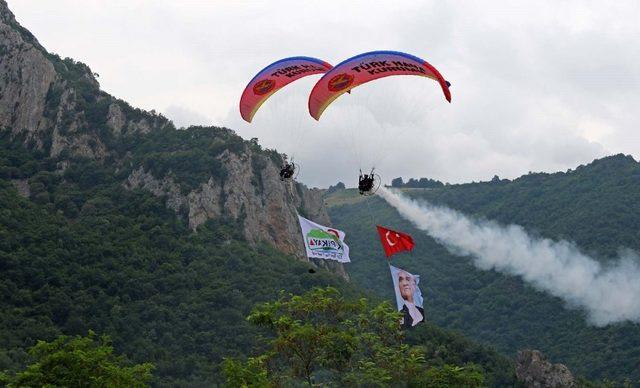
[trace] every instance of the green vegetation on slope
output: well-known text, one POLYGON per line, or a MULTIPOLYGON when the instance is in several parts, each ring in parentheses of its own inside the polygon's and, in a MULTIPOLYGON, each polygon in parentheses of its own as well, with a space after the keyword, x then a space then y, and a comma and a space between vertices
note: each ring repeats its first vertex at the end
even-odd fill
POLYGON ((549 238, 573 241, 581 248, 605 259, 615 256, 621 247, 640 250, 640 170, 640 163, 635 162, 631 156, 616 155, 597 160, 586 166, 582 166, 564 173, 539 173, 526 175, 511 182, 505 180, 471 184, 453 185, 437 190, 417 191, 411 195, 424 198, 436 204, 441 203, 470 215, 477 215, 506 224, 515 223, 549 238))
MULTIPOLYGON (((128 162, 116 168, 115 161, 72 160, 64 171, 59 170, 59 160, 46 157, 44 153, 26 150, 19 140, 11 141, 5 134, 0 139, 0 369, 15 373, 33 361, 26 350, 39 340, 52 341, 60 335, 84 335, 90 330, 111 336, 115 350, 136 363, 152 362, 155 366, 152 383, 156 386, 209 386, 223 382, 219 365, 225 357, 247 357, 259 348, 263 331, 247 322, 246 318, 255 304, 275 299, 281 291, 300 293, 317 286, 335 286, 346 296, 362 295, 362 291, 321 269, 309 274, 310 265, 285 255, 266 245, 251 246, 241 237, 239 221, 222 218, 208 221, 195 232, 188 229, 184 220, 167 208, 164 201, 144 191, 127 191, 121 185, 131 169, 128 162), (17 182, 28 182, 30 198, 21 197, 13 185, 17 182)), ((195 156, 209 151, 223 130, 196 128, 177 132, 159 131, 130 141, 131 158, 152 163, 163 170, 175 172, 176 180, 187 186, 204 179, 213 172, 195 161, 182 165, 182 158, 172 158, 176 150, 192 147, 195 156), (209 139, 187 144, 182 143, 197 137, 209 139)), ((513 368, 509 361, 460 337, 425 326, 424 346, 444 363, 459 365, 474 363, 482 367, 488 382, 513 381, 513 368)))
POLYGON ((21 387, 74 387, 78 386, 105 387, 126 387, 139 388, 146 387, 151 379, 152 364, 148 363, 130 366, 124 357, 115 355, 109 338, 105 335, 98 339, 94 332, 90 332, 86 337, 77 336, 73 337, 61 336, 51 342, 40 341, 28 351, 35 361, 24 370, 12 376, 0 377, 0 383, 6 383, 8 388, 21 387))
MULTIPOLYGON (((88 161, 71 165, 62 176, 46 171, 38 172, 30 178, 33 201, 20 197, 8 180, 0 180, 0 363, 0 369, 15 370, 27 361, 26 347, 33 345, 37 339, 50 340, 62 333, 70 335, 85 334, 90 329, 111 335, 116 348, 136 362, 153 362, 156 366, 157 383, 210 385, 217 381, 217 368, 223 357, 244 354, 254 346, 257 330, 246 322, 245 317, 255 303, 275 298, 281 289, 298 292, 320 285, 341 285, 340 281, 325 271, 309 274, 309 265, 282 254, 267 246, 250 247, 242 238, 235 223, 228 220, 209 221, 194 234, 161 200, 145 192, 124 190, 117 179, 114 170, 88 161)), ((21 172, 25 165, 49 163, 7 146, 0 149, 0 160, 13 160, 21 172)))
MULTIPOLYGON (((640 329, 637 324, 625 323, 599 328, 587 325, 583 311, 569 309, 560 299, 538 291, 518 278, 475 268, 469 258, 456 256, 400 216, 380 198, 368 198, 369 204, 362 202, 350 204, 348 192, 341 192, 338 202, 328 198, 327 203, 344 203, 330 208, 330 214, 335 226, 347 230, 353 260, 348 269, 350 277, 361 286, 388 298, 392 297, 391 281, 373 222, 411 233, 417 242, 414 253, 395 256, 393 264, 421 275, 421 287, 425 296, 425 309, 428 320, 443 328, 457 330, 480 342, 493 345, 504 354, 513 356, 517 350, 525 348, 539 349, 555 362, 565 363, 575 373, 598 379, 607 378, 620 380, 625 377, 640 380, 640 329)), ((640 165, 628 157, 615 156, 600 160, 571 172, 554 174, 532 174, 510 182, 504 181, 449 186, 431 190, 408 190, 405 194, 452 207, 470 215, 524 226, 532 233, 555 239, 570 239, 588 252, 597 254, 605 260, 614 256, 619 248, 624 247, 640 250, 640 165)))
POLYGON ((243 363, 232 359, 226 359, 225 370, 228 385, 234 387, 255 385, 290 386, 313 385, 358 387, 362 386, 389 387, 394 386, 427 387, 483 387, 483 376, 478 366, 469 363, 463 366, 439 365, 425 353, 425 348, 406 344, 400 322, 402 314, 396 311, 388 301, 371 307, 366 299, 345 299, 336 288, 316 288, 302 295, 282 295, 278 300, 257 306, 249 317, 250 322, 274 332, 275 336, 270 340, 264 353, 243 363))

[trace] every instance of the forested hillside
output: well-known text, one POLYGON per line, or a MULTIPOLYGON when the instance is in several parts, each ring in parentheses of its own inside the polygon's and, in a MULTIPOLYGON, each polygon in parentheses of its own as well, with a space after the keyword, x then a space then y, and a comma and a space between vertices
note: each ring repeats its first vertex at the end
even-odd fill
POLYGON ((9 180, 0 179, 0 312, 0 370, 13 370, 26 361, 25 348, 38 339, 49 340, 59 334, 85 334, 89 329, 112 335, 116 348, 134 360, 155 362, 157 380, 172 385, 180 383, 210 385, 218 375, 218 365, 224 356, 246 354, 254 346, 257 332, 244 320, 254 303, 276 298, 280 290, 300 292, 317 285, 345 286, 338 278, 320 270, 313 274, 307 272, 311 265, 277 251, 267 244, 251 245, 242 236, 236 220, 222 218, 206 222, 195 234, 182 219, 166 206, 165 201, 141 190, 130 191, 123 187, 114 168, 87 161, 72 165, 62 175, 47 170, 48 158, 39 159, 2 139, 0 152, 3 167, 27 173, 29 166, 42 167, 28 182, 31 193, 29 198, 22 198, 9 180))
MULTIPOLYGON (((494 345, 505 355, 513 356, 519 348, 538 348, 555 361, 564 363, 576 373, 599 379, 640 379, 640 328, 637 324, 625 323, 596 327, 588 325, 584 311, 570 309, 560 299, 538 291, 518 278, 491 271, 482 271, 473 266, 469 258, 454 255, 422 231, 418 230, 379 197, 372 197, 364 201, 352 190, 332 192, 327 199, 332 220, 337 226, 350 231, 348 238, 354 253, 353 265, 348 268, 352 280, 371 291, 387 297, 392 297, 391 282, 374 225, 380 224, 411 233, 416 240, 416 251, 393 258, 393 264, 421 275, 427 318, 442 328, 455 329, 481 342, 494 345)), ((491 182, 451 185, 433 189, 406 189, 404 194, 457 209, 468 215, 497 221, 504 224, 521 224, 531 233, 557 240, 562 239, 576 242, 580 248, 606 262, 621 248, 640 250, 640 165, 629 156, 615 155, 565 173, 547 174, 530 174, 512 181, 495 179, 491 182)))
MULTIPOLYGON (((0 140, 0 192, 2 207, 0 215, 0 289, 1 297, 0 370, 16 370, 29 360, 25 349, 39 339, 50 340, 61 334, 85 334, 89 329, 111 335, 117 350, 138 362, 153 362, 156 366, 154 383, 158 385, 208 385, 221 381, 219 365, 223 357, 248 355, 257 344, 259 332, 244 320, 254 304, 276 298, 281 290, 300 293, 314 286, 335 285, 351 296, 365 294, 327 271, 309 272, 311 265, 279 252, 267 244, 251 245, 243 235, 239 220, 227 216, 207 221, 194 232, 189 227, 186 217, 167 207, 167 197, 158 198, 145 190, 129 190, 122 184, 128 170, 85 159, 74 160, 64 171, 57 170, 57 162, 40 151, 26 150, 21 140, 4 132, 0 140)), ((488 383, 505 383, 513 380, 513 366, 509 361, 458 336, 428 326, 423 328, 416 343, 427 347, 439 362, 460 363, 473 362, 482 366, 488 383)), ((146 143, 182 142, 173 138, 176 134, 190 139, 205 129, 195 128, 175 133, 156 132, 146 143)), ((190 174, 197 177, 198 169, 186 168, 180 172, 186 181, 190 174)), ((215 139, 217 131, 210 127, 207 137, 215 139)))
MULTIPOLYGON (((0 374, 12 375, 33 360, 26 350, 40 340, 52 341, 61 334, 85 336, 91 330, 112 337, 115 350, 135 363, 154 363, 153 386, 211 386, 223 382, 220 366, 224 357, 246 357, 260 351, 265 333, 245 320, 254 304, 277 299, 282 291, 302 293, 316 286, 334 286, 348 297, 364 297, 368 292, 346 281, 343 267, 336 263, 311 263, 303 256, 296 211, 324 224, 330 222, 318 190, 311 190, 300 184, 283 184, 277 176, 282 154, 261 148, 256 139, 243 140, 231 130, 218 127, 178 129, 158 113, 139 110, 103 92, 89 66, 47 52, 30 32, 19 25, 4 0, 0 0, 0 374)), ((407 340, 424 348, 430 366, 477 364, 489 385, 512 385, 515 377, 512 361, 458 335, 425 324, 407 340)))
MULTIPOLYGON (((166 207, 167 197, 159 198, 144 190, 128 190, 121 181, 129 172, 89 160, 78 160, 62 172, 55 170, 56 162, 42 153, 26 150, 19 140, 12 141, 6 132, 0 139, 0 168, 4 174, 0 179, 0 274, 0 370, 16 370, 29 360, 25 349, 39 339, 50 340, 61 334, 86 334, 89 329, 113 337, 115 348, 134 361, 155 363, 154 385, 172 385, 207 386, 221 382, 220 363, 224 357, 250 355, 262 335, 244 319, 256 303, 276 299, 281 290, 301 293, 315 286, 335 285, 348 296, 363 296, 367 292, 324 270, 309 271, 311 264, 282 253, 265 243, 250 244, 243 235, 240 220, 224 217, 207 221, 194 232, 189 228, 186 218, 166 207), (7 179, 7 172, 23 179, 7 179)), ((410 342, 427 347, 433 363, 465 364, 470 362, 480 365, 489 384, 512 384, 513 364, 492 351, 472 343, 458 335, 425 325, 410 337, 410 342)), ((195 128, 184 131, 185 137, 203 130, 195 128)))

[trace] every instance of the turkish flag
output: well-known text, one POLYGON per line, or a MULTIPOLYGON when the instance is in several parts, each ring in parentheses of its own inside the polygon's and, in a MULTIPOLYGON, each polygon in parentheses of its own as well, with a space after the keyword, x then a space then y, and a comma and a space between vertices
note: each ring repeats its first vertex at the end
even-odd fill
POLYGON ((410 235, 385 228, 378 225, 377 228, 383 248, 384 248, 386 256, 388 257, 392 255, 406 250, 411 251, 415 244, 412 237, 410 235))

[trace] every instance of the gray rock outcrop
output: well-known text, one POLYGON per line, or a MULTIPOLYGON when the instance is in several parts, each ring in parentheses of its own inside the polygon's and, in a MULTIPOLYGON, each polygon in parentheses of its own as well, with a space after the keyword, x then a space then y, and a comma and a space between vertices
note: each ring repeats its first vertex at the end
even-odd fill
MULTIPOLYGON (((166 205, 177 213, 186 213, 189 227, 195 230, 209 219, 225 216, 237 220, 242 220, 244 238, 250 243, 266 242, 285 252, 305 261, 304 247, 297 218, 298 211, 317 222, 328 225, 330 221, 323 200, 321 190, 310 190, 298 183, 281 182, 279 178, 279 167, 267 157, 247 149, 240 154, 224 151, 218 158, 227 173, 224 181, 211 178, 187 194, 183 193, 179 185, 169 176, 157 178, 141 167, 131 173, 124 186, 130 189, 145 189, 157 196, 166 198, 166 205)), ((329 269, 346 279, 347 275, 341 264, 329 262, 315 262, 315 264, 329 269)))
POLYGON ((46 98, 50 85, 56 81, 58 77, 53 65, 45 56, 44 50, 30 33, 20 27, 4 0, 0 0, 0 127, 11 128, 13 132, 27 131, 31 133, 41 130, 47 126, 43 119, 46 98))
POLYGON ((553 388, 576 387, 575 379, 567 367, 562 364, 552 364, 538 350, 523 350, 518 352, 516 359, 516 373, 517 379, 527 387, 543 388, 553 388))
POLYGON ((101 91, 95 76, 87 66, 68 58, 64 60, 47 52, 30 32, 20 26, 9 9, 5 0, 0 1, 0 129, 10 129, 13 134, 23 136, 26 143, 48 152, 52 156, 59 156, 66 152, 70 156, 77 156, 103 160, 110 152, 104 141, 104 128, 108 128, 115 138, 125 133, 145 133, 171 124, 167 119, 152 112, 136 111, 125 103, 101 91))
POLYGON ((11 182, 16 189, 19 195, 25 198, 29 198, 31 194, 29 184, 27 179, 13 179, 15 180, 11 180, 11 182))
MULTIPOLYGON (((48 53, 30 32, 20 26, 4 0, 0 0, 0 130, 9 130, 12 136, 23 140, 26 146, 36 148, 56 158, 61 172, 79 157, 114 163, 120 168, 133 166, 133 171, 123 184, 130 189, 141 188, 166 199, 167 206, 188 219, 189 227, 194 230, 208 220, 223 217, 242 221, 243 235, 249 243, 266 242, 285 252, 306 260, 302 255, 303 246, 296 215, 297 211, 320 223, 329 224, 329 219, 320 192, 297 184, 285 184, 279 180, 279 166, 268 156, 247 146, 240 152, 222 152, 218 157, 226 173, 224 179, 211 177, 186 194, 170 173, 155 177, 141 166, 135 166, 130 153, 122 156, 113 144, 124 144, 159 130, 173 128, 173 124, 161 115, 136 109, 100 90, 96 77, 86 65, 48 53)), ((317 263, 329 267, 341 276, 346 277, 343 267, 332 263, 317 263)), ((27 192, 23 184, 16 182, 16 186, 24 196, 27 192)), ((227 130, 237 144, 240 140, 232 131, 227 130)))

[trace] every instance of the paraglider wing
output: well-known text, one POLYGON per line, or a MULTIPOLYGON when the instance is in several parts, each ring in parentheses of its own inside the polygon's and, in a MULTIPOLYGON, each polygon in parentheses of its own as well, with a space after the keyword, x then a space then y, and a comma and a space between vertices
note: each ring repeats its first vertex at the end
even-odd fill
POLYGON ((409 54, 393 51, 375 51, 358 55, 348 59, 339 64, 324 74, 314 87, 309 97, 309 111, 312 117, 318 120, 327 106, 342 94, 351 90, 359 85, 384 77, 396 75, 416 75, 431 78, 439 83, 447 101, 451 102, 451 96, 448 83, 436 69, 427 62, 419 58, 409 54))
POLYGON ((248 122, 251 122, 256 112, 263 103, 273 94, 280 89, 292 82, 304 77, 315 74, 324 73, 333 67, 326 62, 315 58, 314 57, 296 57, 286 58, 275 62, 266 67, 253 77, 245 89, 240 100, 240 111, 242 118, 248 122))

